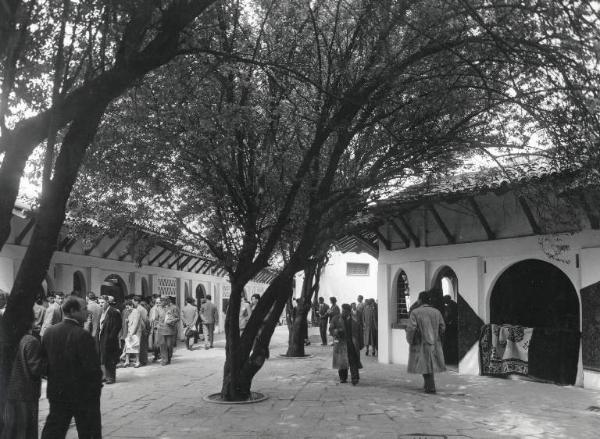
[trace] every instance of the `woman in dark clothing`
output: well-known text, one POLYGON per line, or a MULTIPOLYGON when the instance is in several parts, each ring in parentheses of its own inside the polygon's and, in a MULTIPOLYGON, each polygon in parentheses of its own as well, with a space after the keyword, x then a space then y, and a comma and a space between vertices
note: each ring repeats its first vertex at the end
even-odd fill
POLYGON ((377 308, 374 299, 366 299, 366 304, 363 313, 363 324, 364 344, 366 347, 366 351, 365 355, 369 355, 369 349, 372 348, 372 355, 376 357, 378 343, 377 339, 378 323, 377 308))
POLYGON ((360 359, 360 350, 363 346, 359 336, 359 322, 351 315, 351 307, 347 304, 343 304, 341 314, 336 315, 332 320, 330 326, 330 332, 336 342, 334 342, 333 355, 333 368, 338 370, 339 377, 342 384, 347 382, 349 367, 351 374, 351 381, 354 386, 359 382, 359 370, 362 366, 360 359))

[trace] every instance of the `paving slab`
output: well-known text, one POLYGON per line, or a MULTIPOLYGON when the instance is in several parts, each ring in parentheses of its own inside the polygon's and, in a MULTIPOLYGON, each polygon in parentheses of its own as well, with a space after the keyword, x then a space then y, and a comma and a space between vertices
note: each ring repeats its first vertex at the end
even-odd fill
MULTIPOLYGON (((287 327, 278 327, 271 342, 271 357, 253 381, 253 390, 270 396, 263 402, 245 405, 215 404, 203 400, 204 396, 219 391, 225 354, 223 338, 217 340, 214 349, 206 350, 199 346, 191 352, 181 347, 176 350, 171 366, 153 364, 140 368, 117 369, 117 384, 104 387, 102 396, 103 436, 109 438, 189 439, 194 438, 347 438, 434 439, 540 438, 595 439, 600 436, 600 412, 590 411, 590 406, 600 406, 600 392, 582 388, 459 374, 451 371, 436 376, 438 394, 428 395, 422 392, 422 376, 406 374, 405 367, 379 363, 371 356, 362 358, 364 368, 358 385, 340 384, 335 370, 331 369, 331 347, 321 347, 317 328, 310 328, 312 344, 305 349, 314 357, 301 359, 279 358, 286 351, 287 327)), ((40 402, 40 430, 48 413, 48 402, 43 396, 40 402)), ((77 438, 76 430, 72 424, 67 437, 77 438)))

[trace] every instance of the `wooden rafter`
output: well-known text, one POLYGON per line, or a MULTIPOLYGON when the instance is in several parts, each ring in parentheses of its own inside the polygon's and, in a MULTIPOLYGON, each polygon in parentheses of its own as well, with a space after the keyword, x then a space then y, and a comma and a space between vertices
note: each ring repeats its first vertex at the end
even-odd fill
POLYGON ((410 238, 415 244, 416 247, 420 247, 420 241, 416 234, 415 234, 407 220, 401 215, 399 215, 398 218, 407 232, 410 238))
POLYGON ((523 196, 519 196, 518 199, 520 205, 527 219, 534 234, 541 234, 541 229, 534 216, 529 205, 526 200, 523 196))
POLYGON ((130 253, 129 247, 128 247, 125 252, 118 257, 119 262, 120 261, 123 261, 130 253))
POLYGON ((383 243, 386 250, 390 250, 391 247, 390 240, 381 233, 377 227, 376 229, 375 227, 374 232, 379 240, 383 243))
POLYGON ((179 254, 171 263, 167 264, 168 268, 170 269, 185 256, 183 254, 179 254))
POLYGON ((209 263, 205 265, 207 266, 203 266, 202 273, 203 274, 207 274, 208 270, 212 268, 212 264, 214 264, 210 261, 206 261, 209 263))
POLYGON ((91 247, 83 251, 86 256, 91 254, 91 253, 101 242, 104 238, 106 236, 102 235, 98 237, 97 237, 92 243, 91 247))
POLYGON ((477 217, 480 223, 484 229, 486 233, 488 240, 492 240, 496 239, 496 235, 492 230, 485 216, 481 210, 474 197, 468 197, 468 201, 470 205, 477 217))
POLYGON ((163 266, 173 255, 177 253, 176 251, 170 251, 168 255, 158 264, 159 267, 163 267, 163 266))
POLYGON ((395 222, 392 218, 388 222, 401 239, 403 242, 406 248, 410 247, 410 241, 408 237, 400 228, 395 222))
POLYGON ((166 252, 167 252, 167 249, 165 248, 163 248, 160 252, 151 259, 148 263, 148 265, 151 265, 166 252))
POLYGON ((59 242, 59 243, 57 247, 58 251, 62 251, 65 247, 69 241, 70 239, 68 236, 64 238, 59 242))
POLYGON ((118 236, 108 249, 102 254, 102 258, 107 258, 114 250, 120 243, 127 232, 127 229, 125 229, 120 232, 118 236))
POLYGON ((193 256, 188 256, 185 260, 178 265, 178 270, 181 270, 189 264, 189 263, 193 258, 193 256))
POLYGON ((35 218, 31 217, 28 222, 18 235, 15 240, 15 245, 20 245, 23 240, 25 237, 33 227, 35 223, 35 218))
POLYGON ((197 258, 193 265, 187 269, 188 272, 192 272, 197 265, 201 260, 201 258, 197 258))
POLYGON ((73 238, 65 245, 64 249, 66 252, 70 252, 70 251, 73 246, 78 240, 77 238, 73 238))
POLYGON ((457 239, 452 235, 439 214, 435 208, 434 204, 428 204, 428 208, 431 212, 438 226, 442 231, 447 240, 451 244, 455 244, 457 239))
POLYGON ((204 260, 202 260, 202 263, 195 272, 197 274, 199 274, 202 269, 204 268, 208 261, 204 260))

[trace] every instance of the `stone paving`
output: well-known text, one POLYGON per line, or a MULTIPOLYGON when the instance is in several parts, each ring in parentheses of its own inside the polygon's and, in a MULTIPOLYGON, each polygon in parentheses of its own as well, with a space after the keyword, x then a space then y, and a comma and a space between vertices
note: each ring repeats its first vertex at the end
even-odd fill
MULTIPOLYGON (((205 350, 199 346, 191 352, 179 347, 170 366, 152 365, 137 369, 130 368, 117 370, 117 384, 104 387, 102 398, 103 433, 105 438, 156 438, 167 439, 190 438, 416 438, 600 438, 600 412, 593 409, 600 406, 600 392, 574 387, 564 387, 527 381, 461 375, 451 372, 436 375, 438 394, 426 395, 421 390, 422 377, 405 373, 405 366, 378 364, 375 358, 362 355, 363 367, 359 385, 339 384, 336 371, 331 369, 331 347, 321 347, 315 328, 311 328, 312 345, 306 351, 314 357, 303 359, 286 359, 278 356, 286 350, 287 328, 278 327, 273 338, 271 358, 255 378, 253 389, 269 396, 266 401, 252 404, 215 404, 204 401, 202 397, 220 390, 224 357, 224 340, 217 341, 213 350, 205 350)), ((40 428, 48 412, 47 399, 40 400, 40 428)), ((75 430, 72 425, 67 438, 77 438, 75 430)))

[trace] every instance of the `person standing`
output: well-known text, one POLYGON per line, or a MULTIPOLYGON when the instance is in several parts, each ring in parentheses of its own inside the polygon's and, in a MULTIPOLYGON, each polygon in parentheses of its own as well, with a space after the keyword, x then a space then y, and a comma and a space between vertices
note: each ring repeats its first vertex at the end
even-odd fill
POLYGON ((252 313, 258 304, 260 299, 260 295, 256 293, 251 296, 251 311, 252 313))
POLYGON ((128 312, 127 325, 127 334, 125 339, 124 354, 124 360, 123 367, 128 367, 132 363, 135 368, 140 367, 139 358, 141 335, 142 331, 141 326, 141 316, 139 310, 133 306, 133 300, 125 300, 125 308, 128 312))
POLYGON ((211 295, 206 295, 206 301, 201 307, 200 314, 203 324, 204 333, 205 341, 205 349, 213 348, 214 335, 215 325, 218 324, 218 310, 216 306, 211 302, 211 295))
POLYGON ((74 417, 79 439, 92 439, 101 438, 101 423, 100 400, 102 381, 100 362, 93 338, 82 326, 87 317, 87 306, 84 300, 75 296, 70 296, 65 301, 63 306, 64 318, 62 322, 48 328, 43 336, 42 345, 48 357, 47 388, 47 396, 50 408, 42 433, 42 439, 50 439, 65 438, 72 418, 74 417))
POLYGON ((121 317, 119 311, 112 306, 113 298, 110 296, 102 295, 99 300, 99 305, 102 311, 100 319, 100 324, 98 336, 99 340, 99 348, 101 368, 103 373, 103 381, 107 384, 113 384, 116 380, 116 366, 119 360, 120 351, 119 340, 119 335, 121 328, 121 317))
POLYGON ((160 350, 161 338, 158 332, 158 325, 160 320, 164 318, 164 314, 165 310, 161 305, 160 297, 157 293, 155 296, 154 294, 153 305, 149 314, 150 331, 149 342, 149 348, 153 353, 153 362, 157 362, 160 357, 160 350))
POLYGON ((41 344, 38 338, 32 335, 30 329, 20 340, 13 364, 6 394, 6 403, 4 411, 4 425, 0 439, 38 439, 38 419, 39 399, 41 391, 41 377, 46 374, 46 360, 43 354, 41 344))
POLYGON ((358 295, 357 298, 356 312, 357 322, 358 320, 360 326, 359 329, 360 333, 359 335, 361 340, 361 344, 364 345, 364 309, 365 307, 364 298, 362 295, 358 295))
POLYGON ((132 299, 133 307, 138 311, 140 318, 140 332, 139 330, 140 343, 138 360, 139 364, 143 366, 148 364, 148 342, 149 336, 150 326, 148 318, 148 311, 144 305, 142 297, 137 295, 132 299))
POLYGON ((190 297, 186 297, 186 305, 182 309, 181 313, 181 317, 183 325, 186 347, 188 350, 192 350, 192 346, 190 344, 190 340, 193 340, 195 336, 195 329, 198 317, 198 310, 194 303, 194 299, 190 297))
POLYGON ((169 296, 163 296, 161 299, 161 305, 164 309, 164 314, 160 315, 160 319, 158 322, 158 327, 157 331, 161 339, 160 347, 161 363, 164 366, 170 364, 173 352, 173 348, 175 344, 175 340, 177 333, 177 324, 179 320, 179 314, 176 306, 172 306, 169 296))
POLYGON ((42 298, 41 294, 36 297, 36 301, 33 306, 33 316, 32 335, 40 340, 41 340, 41 329, 44 321, 46 310, 42 303, 42 298))
POLYGON ((101 308, 97 302, 97 296, 93 292, 89 292, 87 296, 87 300, 88 316, 86 323, 84 327, 97 342, 98 340, 98 334, 100 322, 100 317, 102 312, 101 308))
POLYGON ((42 337, 47 329, 52 326, 56 324, 61 322, 63 318, 63 312, 61 306, 63 302, 64 295, 61 291, 56 293, 49 293, 49 305, 45 313, 44 321, 41 328, 40 333, 42 337))
POLYGON ((365 355, 369 356, 369 349, 372 348, 372 355, 376 357, 378 343, 377 339, 378 321, 377 310, 374 299, 367 299, 366 302, 363 313, 363 320, 364 344, 366 348, 366 352, 365 355))
POLYGON ((423 292, 418 295, 422 305, 411 312, 409 316, 409 322, 406 329, 406 335, 407 341, 410 345, 407 372, 415 374, 422 374, 424 379, 424 389, 425 393, 436 393, 434 373, 438 372, 442 372, 446 370, 442 344, 442 337, 445 330, 445 324, 442 314, 431 303, 431 298, 428 292, 423 292))
POLYGON ((318 313, 319 317, 319 322, 320 334, 322 342, 322 346, 327 346, 327 331, 329 314, 328 313, 329 309, 329 305, 326 304, 323 297, 319 297, 318 301, 319 303, 318 313))
POLYGON ((336 297, 330 297, 330 302, 331 306, 329 308, 328 312, 328 316, 330 320, 341 313, 339 306, 337 305, 337 301, 336 297))
POLYGON ((342 311, 332 319, 330 326, 330 332, 336 341, 333 351, 333 368, 338 370, 338 374, 340 379, 340 383, 346 383, 348 378, 348 369, 350 369, 352 385, 356 385, 359 381, 359 370, 362 366, 360 359, 360 341, 358 336, 359 323, 352 314, 350 304, 342 304, 342 311))

